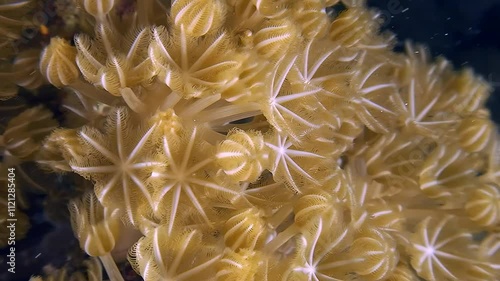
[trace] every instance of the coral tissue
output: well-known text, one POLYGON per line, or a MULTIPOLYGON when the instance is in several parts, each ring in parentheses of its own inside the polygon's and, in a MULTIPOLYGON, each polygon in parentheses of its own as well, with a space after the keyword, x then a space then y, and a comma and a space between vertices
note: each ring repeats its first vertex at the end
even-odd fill
MULTIPOLYGON (((11 128, 7 127, 3 140, 12 161, 37 161, 44 169, 59 173, 75 173, 92 183, 89 191, 71 203, 74 229, 83 249, 90 255, 99 256, 114 281, 121 279, 108 253, 114 248, 119 219, 143 235, 130 249, 129 260, 135 271, 146 280, 430 280, 500 280, 500 137, 484 103, 492 88, 469 69, 456 71, 444 58, 432 59, 424 47, 407 42, 405 53, 394 53, 395 35, 380 32, 381 20, 377 11, 369 10, 363 1, 315 0, 212 0, 136 1, 79 1, 95 31, 75 35, 74 44, 55 36, 40 56, 40 71, 47 81, 69 93, 62 103, 65 121, 42 141, 38 134, 19 129, 21 115, 13 119, 11 128)), ((49 121, 44 128, 55 129, 49 121)))

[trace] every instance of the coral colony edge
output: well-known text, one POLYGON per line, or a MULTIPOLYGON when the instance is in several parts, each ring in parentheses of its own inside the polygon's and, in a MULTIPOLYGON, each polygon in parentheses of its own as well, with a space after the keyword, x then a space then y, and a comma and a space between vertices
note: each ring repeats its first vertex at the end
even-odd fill
MULTIPOLYGON (((0 1, 1 43, 0 88, 2 119, 2 210, 0 223, 7 229, 7 199, 12 190, 5 188, 16 173, 17 240, 21 240, 29 227, 25 194, 42 193, 65 199, 62 209, 68 205, 73 232, 86 256, 78 266, 47 270, 44 276, 33 276, 30 280, 127 280, 115 262, 127 258, 135 272, 147 281, 172 280, 314 280, 469 281, 500 280, 500 137, 485 105, 492 88, 469 69, 457 70, 444 58, 432 59, 424 47, 407 42, 405 53, 394 52, 395 35, 380 31, 382 22, 377 11, 368 9, 363 0, 186 0, 160 1, 78 0, 73 35, 70 31, 39 29, 49 37, 45 49, 20 49, 16 55, 10 48, 20 31, 16 23, 32 9, 33 0, 19 1, 0 1), (54 101, 35 106, 24 101, 18 92, 30 91, 41 100, 46 83, 56 87, 54 101), (72 193, 66 192, 64 182, 71 182, 72 193)), ((1 234, 0 246, 8 246, 8 235, 1 234)))

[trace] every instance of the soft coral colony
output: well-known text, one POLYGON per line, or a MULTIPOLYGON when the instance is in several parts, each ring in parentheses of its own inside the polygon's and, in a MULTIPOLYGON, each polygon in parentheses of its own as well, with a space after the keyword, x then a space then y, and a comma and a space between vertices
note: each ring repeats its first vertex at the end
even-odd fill
POLYGON ((53 129, 54 124, 46 120, 34 130, 20 120, 46 112, 35 107, 12 119, 3 134, 3 146, 11 161, 35 161, 44 168, 58 173, 73 172, 92 182, 94 188, 70 203, 73 227, 83 249, 91 256, 99 256, 112 280, 121 280, 110 255, 120 234, 119 225, 124 223, 142 232, 142 237, 130 249, 129 262, 145 280, 423 280, 498 280, 500 276, 500 182, 499 135, 484 104, 491 90, 488 84, 469 70, 456 71, 445 59, 432 60, 424 48, 407 43, 405 54, 393 52, 394 35, 378 31, 382 23, 376 11, 368 10, 362 1, 316 0, 176 0, 169 5, 153 0, 138 1, 133 10, 123 8, 128 2, 80 0, 81 7, 93 18, 93 34, 76 34, 73 44, 55 36, 40 56, 40 71, 49 83, 72 92, 62 103, 66 122, 42 141, 40 136, 53 129))

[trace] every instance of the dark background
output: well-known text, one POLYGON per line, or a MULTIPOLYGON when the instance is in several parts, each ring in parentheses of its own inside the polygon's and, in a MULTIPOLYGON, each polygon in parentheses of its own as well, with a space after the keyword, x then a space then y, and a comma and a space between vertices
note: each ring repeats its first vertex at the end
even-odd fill
POLYGON ((433 56, 442 55, 451 60, 456 68, 465 67, 473 68, 477 74, 482 76, 493 85, 495 91, 491 94, 488 104, 494 120, 500 125, 500 0, 368 0, 368 4, 380 10, 385 21, 384 27, 394 32, 399 40, 398 49, 403 47, 403 41, 408 40, 427 45, 430 49, 433 56))

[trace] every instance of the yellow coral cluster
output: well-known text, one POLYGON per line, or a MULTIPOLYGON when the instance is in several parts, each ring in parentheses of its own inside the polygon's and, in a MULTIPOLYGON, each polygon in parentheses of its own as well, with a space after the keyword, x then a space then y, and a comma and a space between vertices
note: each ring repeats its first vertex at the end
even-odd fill
POLYGON ((39 87, 44 83, 43 78, 38 69, 38 64, 40 53, 40 49, 35 47, 21 48, 22 45, 27 43, 22 41, 28 41, 27 35, 31 35, 26 30, 30 28, 34 28, 33 15, 37 7, 38 2, 35 0, 23 0, 19 1, 11 0, 2 0, 0 3, 0 101, 13 97, 17 94, 18 86, 33 90, 39 87))
MULTIPOLYGON (((121 1, 80 1, 81 5, 95 20, 95 33, 76 35, 74 45, 55 37, 41 55, 41 72, 56 86, 74 90, 73 101, 63 103, 72 122, 49 135, 35 161, 56 172, 72 171, 93 182, 95 199, 72 202, 73 223, 82 247, 92 256, 106 255, 114 244, 116 214, 144 235, 130 250, 129 262, 145 280, 430 280, 498 280, 500 276, 500 138, 484 104, 491 90, 488 84, 469 70, 455 71, 445 59, 432 60, 425 49, 408 43, 404 54, 393 52, 394 35, 379 32, 381 21, 377 12, 367 9, 363 1, 315 0, 294 1, 290 0, 173 0, 170 7, 153 0, 142 0, 131 14, 117 13, 121 1), (330 6, 347 8, 338 15, 329 16, 325 10, 330 6)), ((21 146, 38 141, 32 132, 8 151, 31 156, 32 150, 21 146)))

